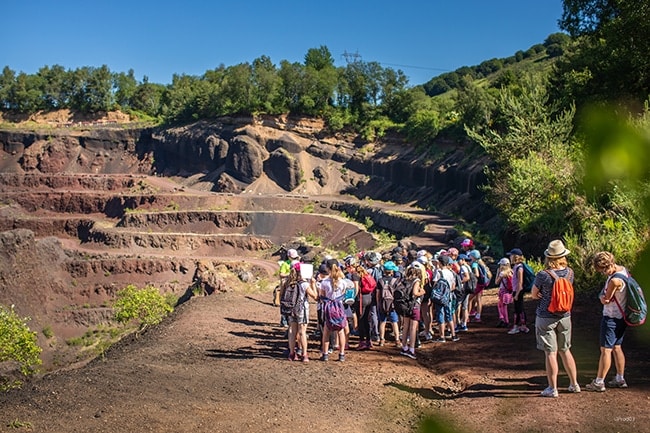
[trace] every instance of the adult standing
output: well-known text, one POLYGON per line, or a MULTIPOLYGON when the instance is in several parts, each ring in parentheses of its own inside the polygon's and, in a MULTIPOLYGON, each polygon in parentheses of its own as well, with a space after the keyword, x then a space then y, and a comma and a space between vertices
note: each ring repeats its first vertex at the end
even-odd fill
POLYGON ((421 318, 421 309, 422 298, 425 292, 421 282, 423 265, 419 261, 415 261, 406 268, 405 285, 410 286, 410 291, 415 303, 414 307, 410 315, 403 317, 402 341, 402 349, 401 354, 410 358, 416 359, 415 351, 416 345, 416 340, 419 322, 421 318))
POLYGON ((600 302, 603 306, 603 314, 600 327, 600 355, 597 376, 591 383, 585 386, 586 390, 591 391, 604 392, 606 389, 604 380, 611 366, 611 359, 613 354, 616 370, 616 377, 606 384, 611 387, 626 388, 627 384, 624 378, 625 360, 622 344, 627 325, 623 314, 627 301, 627 292, 626 287, 627 279, 631 276, 625 267, 616 264, 615 258, 611 252, 602 251, 596 254, 592 261, 594 269, 608 277, 599 295, 600 302))
POLYGON ((537 273, 532 290, 532 298, 539 300, 536 311, 536 320, 535 325, 536 332, 537 348, 545 352, 545 363, 548 386, 540 394, 544 397, 558 397, 557 380, 559 369, 557 355, 559 354, 570 381, 568 391, 575 393, 580 392, 580 387, 577 382, 577 370, 574 358, 570 350, 572 328, 571 311, 552 313, 548 310, 551 303, 551 296, 555 278, 565 278, 573 284, 574 271, 568 266, 566 258, 570 253, 561 240, 552 240, 544 252, 545 258, 545 269, 537 273))

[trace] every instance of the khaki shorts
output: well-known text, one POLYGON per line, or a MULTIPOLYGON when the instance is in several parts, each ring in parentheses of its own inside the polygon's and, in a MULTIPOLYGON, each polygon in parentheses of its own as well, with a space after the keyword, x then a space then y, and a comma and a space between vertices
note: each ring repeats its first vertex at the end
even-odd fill
POLYGON ((571 346, 571 316, 560 318, 549 318, 537 317, 535 321, 537 349, 547 352, 568 351, 571 346))

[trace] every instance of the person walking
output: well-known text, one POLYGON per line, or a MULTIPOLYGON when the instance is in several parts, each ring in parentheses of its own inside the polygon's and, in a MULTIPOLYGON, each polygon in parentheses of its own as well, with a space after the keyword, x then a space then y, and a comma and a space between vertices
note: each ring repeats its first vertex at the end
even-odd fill
POLYGON ((611 360, 613 355, 616 371, 616 377, 606 385, 613 388, 628 388, 624 377, 625 363, 625 355, 621 347, 627 326, 623 314, 627 301, 627 295, 626 284, 630 274, 626 268, 616 263, 615 258, 611 252, 601 251, 594 256, 592 262, 595 269, 607 277, 605 284, 599 295, 599 299, 603 307, 600 329, 600 355, 597 376, 593 381, 585 386, 586 390, 591 391, 602 392, 606 391, 605 380, 606 376, 611 366, 611 360))
POLYGON ((541 396, 555 398, 559 396, 557 384, 557 379, 559 368, 557 357, 558 352, 570 381, 568 392, 577 393, 581 391, 577 379, 577 367, 571 351, 571 337, 572 327, 570 311, 554 313, 549 312, 552 290, 556 278, 565 278, 573 285, 574 272, 568 265, 566 257, 571 253, 561 240, 554 240, 549 243, 544 253, 545 257, 545 269, 537 273, 532 290, 532 297, 539 301, 536 310, 536 320, 535 325, 537 348, 545 352, 545 364, 548 386, 541 392, 541 396))

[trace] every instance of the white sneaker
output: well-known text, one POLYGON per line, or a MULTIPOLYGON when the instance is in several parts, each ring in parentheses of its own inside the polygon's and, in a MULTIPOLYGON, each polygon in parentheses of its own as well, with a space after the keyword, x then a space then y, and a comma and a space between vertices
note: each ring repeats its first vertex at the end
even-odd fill
POLYGON ((509 332, 508 330, 508 334, 513 335, 521 332, 519 328, 517 327, 512 328, 509 332))
POLYGON ((581 391, 579 384, 574 384, 576 385, 569 385, 568 389, 566 390, 570 393, 580 393, 581 391))
POLYGON ((556 398, 559 396, 557 389, 548 387, 542 391, 540 395, 543 397, 547 397, 556 398))

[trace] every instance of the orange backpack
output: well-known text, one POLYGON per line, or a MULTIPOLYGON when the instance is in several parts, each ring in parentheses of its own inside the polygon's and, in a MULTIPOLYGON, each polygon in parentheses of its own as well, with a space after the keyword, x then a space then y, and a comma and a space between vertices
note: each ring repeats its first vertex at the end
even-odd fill
POLYGON ((569 269, 566 277, 560 277, 552 270, 545 270, 552 278, 554 282, 551 292, 551 300, 548 309, 548 311, 554 314, 561 314, 571 311, 574 298, 574 291, 573 286, 570 280, 573 274, 573 270, 569 269))

